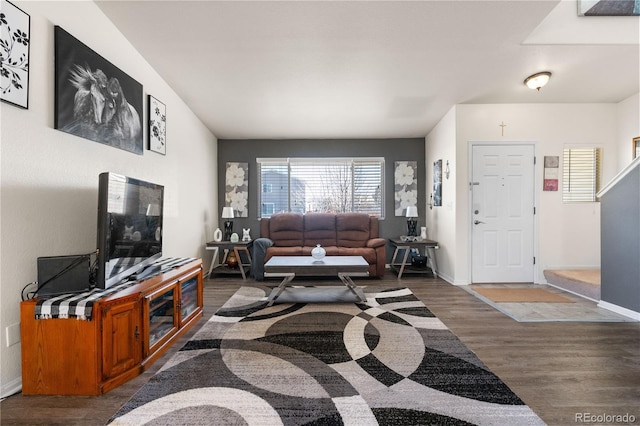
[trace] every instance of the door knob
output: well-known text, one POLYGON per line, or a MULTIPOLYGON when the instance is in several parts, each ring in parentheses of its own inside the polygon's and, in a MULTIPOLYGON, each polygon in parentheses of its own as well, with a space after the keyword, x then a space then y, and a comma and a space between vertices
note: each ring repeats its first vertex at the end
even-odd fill
POLYGON ((474 220, 474 224, 476 225, 481 224, 483 224, 486 223, 478 220, 474 220))

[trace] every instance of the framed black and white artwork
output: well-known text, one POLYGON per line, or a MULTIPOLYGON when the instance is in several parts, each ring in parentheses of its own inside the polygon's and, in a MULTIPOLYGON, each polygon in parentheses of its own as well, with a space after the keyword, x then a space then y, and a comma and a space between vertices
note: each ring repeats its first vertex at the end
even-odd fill
POLYGON ((6 102, 28 110, 29 86, 29 70, 30 48, 30 16, 7 0, 1 0, 0 17, 0 56, 1 60, 0 99, 6 102))
POLYGON ((148 95, 148 110, 149 124, 148 135, 149 145, 148 149, 155 152, 166 155, 166 105, 151 95, 148 95))
POLYGON ((60 27, 56 25, 55 30, 55 110, 54 117, 56 129, 88 139, 138 154, 143 155, 143 133, 142 128, 143 106, 143 89, 142 85, 60 27))
POLYGON ((442 206, 442 158, 434 162, 433 181, 433 206, 442 206))
POLYGON ((417 161, 395 161, 394 180, 394 196, 395 202, 394 204, 395 216, 405 216, 407 207, 413 206, 417 206, 417 161))

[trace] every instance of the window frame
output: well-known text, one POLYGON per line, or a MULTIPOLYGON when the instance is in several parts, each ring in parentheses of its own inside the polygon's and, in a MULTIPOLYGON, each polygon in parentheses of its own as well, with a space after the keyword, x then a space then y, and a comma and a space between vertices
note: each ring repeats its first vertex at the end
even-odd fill
POLYGON ((568 204, 594 203, 600 201, 596 194, 600 191, 602 183, 602 160, 603 150, 601 146, 587 145, 567 145, 563 147, 562 170, 562 202, 568 204))
MULTIPOLYGON (((257 170, 258 187, 262 188, 265 184, 263 181, 263 167, 267 165, 272 165, 275 170, 280 169, 283 174, 286 166, 287 197, 286 206, 286 212, 306 212, 309 205, 301 206, 292 206, 292 202, 300 197, 292 196, 292 184, 303 180, 296 176, 292 176, 292 168, 304 167, 304 164, 326 164, 329 166, 342 167, 347 166, 350 168, 349 173, 350 185, 348 190, 350 195, 350 207, 348 211, 359 211, 354 209, 358 193, 354 189, 357 177, 354 174, 354 170, 360 165, 364 165, 370 163, 379 169, 379 181, 379 200, 375 205, 379 208, 380 212, 365 212, 371 216, 375 216, 383 220, 385 216, 385 198, 384 194, 385 178, 385 157, 289 157, 287 158, 256 158, 257 170)), ((257 203, 258 207, 258 219, 266 217, 270 217, 270 215, 263 215, 263 192, 259 191, 257 203)), ((305 204, 307 204, 305 196, 305 204)))

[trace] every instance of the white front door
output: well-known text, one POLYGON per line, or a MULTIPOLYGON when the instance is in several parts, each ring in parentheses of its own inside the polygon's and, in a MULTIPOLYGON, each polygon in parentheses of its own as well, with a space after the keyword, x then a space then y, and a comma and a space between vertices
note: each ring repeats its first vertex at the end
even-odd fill
POLYGON ((534 145, 472 145, 471 217, 472 257, 472 283, 490 282, 534 282, 534 276, 534 163, 534 145))

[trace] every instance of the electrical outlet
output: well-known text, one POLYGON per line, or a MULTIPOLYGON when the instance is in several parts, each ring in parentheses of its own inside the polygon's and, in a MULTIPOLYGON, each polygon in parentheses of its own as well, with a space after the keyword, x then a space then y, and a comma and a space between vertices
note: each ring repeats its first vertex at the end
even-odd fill
POLYGON ((6 340, 6 346, 9 347, 20 342, 20 323, 16 323, 9 326, 5 328, 6 340))

